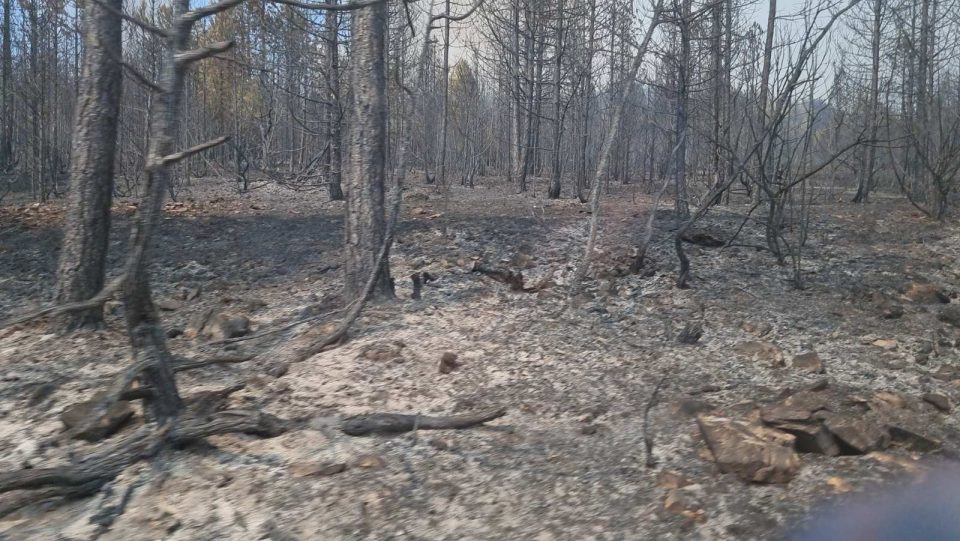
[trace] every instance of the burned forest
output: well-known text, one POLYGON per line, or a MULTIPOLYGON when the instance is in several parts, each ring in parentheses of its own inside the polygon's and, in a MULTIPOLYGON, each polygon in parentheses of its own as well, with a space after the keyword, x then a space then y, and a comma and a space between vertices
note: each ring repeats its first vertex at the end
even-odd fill
POLYGON ((22 540, 753 539, 960 539, 960 225, 960 1, 943 0, 0 0, 0 539, 22 540))

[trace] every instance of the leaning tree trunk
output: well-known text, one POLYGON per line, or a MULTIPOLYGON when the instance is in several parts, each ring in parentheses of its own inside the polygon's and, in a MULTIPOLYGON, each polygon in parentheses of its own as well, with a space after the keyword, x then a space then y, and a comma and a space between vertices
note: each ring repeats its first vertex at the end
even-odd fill
MULTIPOLYGON (((85 46, 71 153, 71 185, 68 199, 64 239, 59 261, 56 301, 61 304, 85 300, 95 296, 103 288, 109 239, 110 217, 122 76, 121 66, 114 60, 121 57, 122 20, 118 14, 122 7, 122 0, 104 0, 109 9, 93 1, 84 8, 85 46)), ((102 323, 102 308, 96 307, 64 315, 63 323, 66 328, 99 327, 102 323)))
POLYGON ((3 0, 4 10, 2 25, 2 52, 0 52, 0 77, 2 77, 2 87, 0 87, 0 98, 2 102, 0 109, 1 116, 0 121, 0 170, 7 168, 12 161, 12 130, 13 126, 12 111, 12 87, 11 82, 12 70, 11 22, 12 0, 3 0))
POLYGON ((350 171, 346 181, 345 232, 345 296, 351 300, 363 295, 365 283, 375 270, 379 273, 372 296, 382 299, 395 297, 389 267, 389 257, 383 257, 377 270, 378 257, 386 232, 385 199, 385 187, 387 132, 386 76, 384 55, 388 21, 386 3, 380 2, 354 13, 351 36, 353 61, 352 74, 354 125, 351 131, 350 171))

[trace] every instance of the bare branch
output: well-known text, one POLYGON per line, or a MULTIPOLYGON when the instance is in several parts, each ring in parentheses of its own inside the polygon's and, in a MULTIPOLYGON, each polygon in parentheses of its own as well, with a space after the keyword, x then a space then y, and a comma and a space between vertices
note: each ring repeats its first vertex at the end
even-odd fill
POLYGON ((165 166, 174 164, 206 150, 216 147, 230 140, 230 136, 221 136, 221 137, 205 142, 189 148, 183 151, 168 155, 160 159, 158 163, 152 164, 150 167, 165 166))
POLYGON ((169 37, 169 33, 166 31, 136 17, 126 14, 122 10, 118 10, 101 0, 93 0, 97 5, 142 29, 150 33, 164 38, 169 37))
POLYGON ((240 4, 246 0, 222 0, 203 7, 189 11, 180 18, 187 22, 193 23, 205 18, 232 8, 240 4))
POLYGON ((234 45, 234 40, 228 40, 214 43, 210 45, 197 48, 192 50, 179 52, 174 55, 174 59, 177 63, 188 64, 196 62, 230 50, 234 45))

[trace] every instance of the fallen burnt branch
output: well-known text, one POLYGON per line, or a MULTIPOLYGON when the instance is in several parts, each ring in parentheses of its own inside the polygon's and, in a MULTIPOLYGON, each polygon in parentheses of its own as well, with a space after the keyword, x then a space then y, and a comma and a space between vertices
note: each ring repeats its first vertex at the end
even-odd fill
POLYGON ((210 436, 231 433, 244 433, 264 437, 275 437, 285 432, 289 426, 287 422, 259 411, 241 410, 228 410, 203 418, 192 417, 180 420, 176 425, 166 425, 159 427, 144 427, 132 433, 107 449, 63 466, 22 470, 0 474, 0 494, 15 491, 32 491, 12 494, 0 502, 0 517, 30 504, 56 497, 84 497, 95 493, 107 483, 115 478, 127 467, 139 461, 151 458, 167 443, 181 445, 197 441, 210 436))
POLYGON ((461 429, 476 426, 504 416, 506 412, 506 408, 499 408, 473 414, 449 416, 431 416, 385 413, 376 413, 350 417, 344 420, 340 429, 345 433, 352 436, 363 436, 375 434, 394 434, 423 429, 461 429))

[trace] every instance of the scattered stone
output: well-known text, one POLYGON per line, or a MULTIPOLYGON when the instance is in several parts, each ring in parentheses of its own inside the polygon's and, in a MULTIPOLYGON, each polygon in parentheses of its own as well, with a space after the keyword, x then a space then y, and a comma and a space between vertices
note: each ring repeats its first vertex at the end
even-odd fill
POLYGON ((827 480, 827 485, 832 489, 834 493, 839 494, 850 492, 852 490, 852 486, 844 479, 838 476, 834 476, 827 480))
POLYGON ((907 404, 906 400, 898 393, 890 391, 879 391, 873 395, 872 399, 866 402, 871 409, 880 412, 906 408, 907 404))
POLYGON ((276 362, 266 366, 265 373, 275 378, 279 378, 287 374, 290 366, 289 363, 283 362, 276 362))
POLYGON ((923 401, 930 404, 943 413, 951 413, 953 406, 949 398, 944 395, 936 393, 927 393, 922 396, 923 401))
POLYGON ((197 314, 191 319, 184 332, 184 336, 189 339, 197 338, 203 330, 207 323, 211 318, 213 314, 213 308, 208 308, 197 314))
POLYGON ((58 384, 48 381, 40 384, 31 392, 26 404, 31 407, 38 405, 43 402, 53 394, 58 388, 58 384))
POLYGON ((932 376, 937 379, 944 381, 951 381, 960 379, 960 368, 951 365, 943 364, 939 368, 932 376))
POLYGON ((445 451, 450 449, 454 446, 447 440, 442 438, 432 438, 427 442, 430 446, 438 450, 445 451))
POLYGON ((773 366, 783 366, 784 362, 784 356, 782 350, 777 346, 769 342, 755 341, 751 341, 738 344, 733 348, 735 353, 757 360, 769 363, 773 366))
MULTIPOLYGON (((116 432, 132 419, 134 411, 129 402, 121 400, 113 404, 101 418, 88 429, 76 434, 76 438, 91 442, 99 441, 108 437, 116 432)), ((86 423, 99 403, 104 397, 104 393, 98 393, 92 400, 70 405, 61 413, 60 418, 65 428, 69 430, 86 423)))
POLYGON ((579 432, 584 435, 595 435, 598 431, 598 426, 594 424, 588 424, 580 427, 579 432))
POLYGON ((372 454, 364 454, 359 456, 354 460, 352 465, 355 467, 367 469, 376 469, 384 467, 386 465, 386 461, 378 455, 372 454))
POLYGON ((888 320, 901 318, 904 314, 904 307, 898 303, 890 301, 886 301, 879 305, 879 311, 881 319, 888 319, 888 320))
POLYGON ((891 339, 879 339, 872 342, 872 345, 888 351, 894 350, 898 348, 898 341, 891 339))
POLYGON ((777 403, 761 408, 760 416, 764 423, 777 424, 812 420, 816 412, 826 409, 828 405, 827 397, 815 391, 800 391, 786 397, 777 403))
POLYGON ((361 357, 372 361, 383 362, 400 362, 404 360, 402 350, 405 346, 400 345, 395 342, 377 342, 366 347, 361 353, 361 357))
POLYGON ((673 514, 684 517, 696 523, 702 523, 706 521, 706 515, 701 504, 695 496, 689 491, 681 489, 675 489, 673 490, 668 490, 665 496, 663 505, 665 510, 673 514))
POLYGON ((690 481, 678 473, 666 470, 663 470, 658 473, 656 482, 659 487, 667 489, 677 489, 682 488, 691 484, 690 481))
POLYGON ((942 442, 919 432, 914 428, 908 428, 900 424, 892 424, 887 427, 892 440, 912 451, 925 453, 934 451, 938 449, 942 446, 942 442))
POLYGON ((457 354, 447 351, 442 354, 439 362, 438 369, 439 373, 444 374, 448 374, 461 366, 462 364, 458 359, 457 354))
POLYGON ((816 352, 807 352, 794 356, 791 362, 791 367, 814 373, 824 373, 824 367, 820 358, 816 352))
POLYGON ((752 420, 739 420, 723 417, 707 415, 700 415, 697 419, 700 430, 715 461, 722 472, 736 474, 744 481, 762 483, 787 483, 798 473, 800 466, 799 458, 794 449, 795 437, 780 431, 765 427, 752 420))
POLYGON ((681 400, 678 407, 678 411, 684 415, 694 417, 698 414, 714 410, 715 406, 707 401, 691 398, 681 400))
POLYGON ((773 329, 773 325, 767 322, 760 323, 746 322, 741 323, 741 329, 759 338, 761 338, 769 334, 773 329))
POLYGON ((692 345, 697 343, 703 335, 703 325, 699 322, 688 322, 680 332, 677 337, 677 342, 683 344, 692 345))
POLYGON ((825 428, 821 422, 817 421, 812 423, 782 423, 775 425, 776 428, 796 437, 795 447, 798 452, 820 454, 828 456, 837 456, 841 454, 841 449, 832 434, 825 428))
POLYGON ((889 445, 890 437, 888 430, 874 420, 871 415, 835 414, 837 413, 820 412, 824 425, 841 443, 841 450, 846 454, 861 454, 884 449, 889 445))
POLYGON ((183 335, 184 333, 184 329, 177 327, 174 327, 167 329, 166 334, 167 338, 173 339, 183 335))
POLYGON ((346 463, 297 463, 290 466, 290 472, 292 476, 297 478, 327 476, 334 475, 345 471, 349 468, 346 463))
POLYGON ((909 301, 921 304, 944 304, 949 302, 949 298, 942 289, 934 284, 926 283, 913 283, 903 297, 909 301))
POLYGON ((960 305, 956 304, 951 304, 946 306, 939 312, 938 317, 939 320, 954 327, 960 327, 960 305))
POLYGON ((173 299, 158 299, 154 301, 154 305, 160 310, 165 311, 174 311, 179 310, 183 306, 181 302, 173 299))
POLYGON ((246 317, 242 315, 234 315, 226 313, 218 313, 210 318, 205 325, 202 332, 203 336, 209 340, 214 341, 240 337, 249 333, 250 329, 250 320, 246 317))

